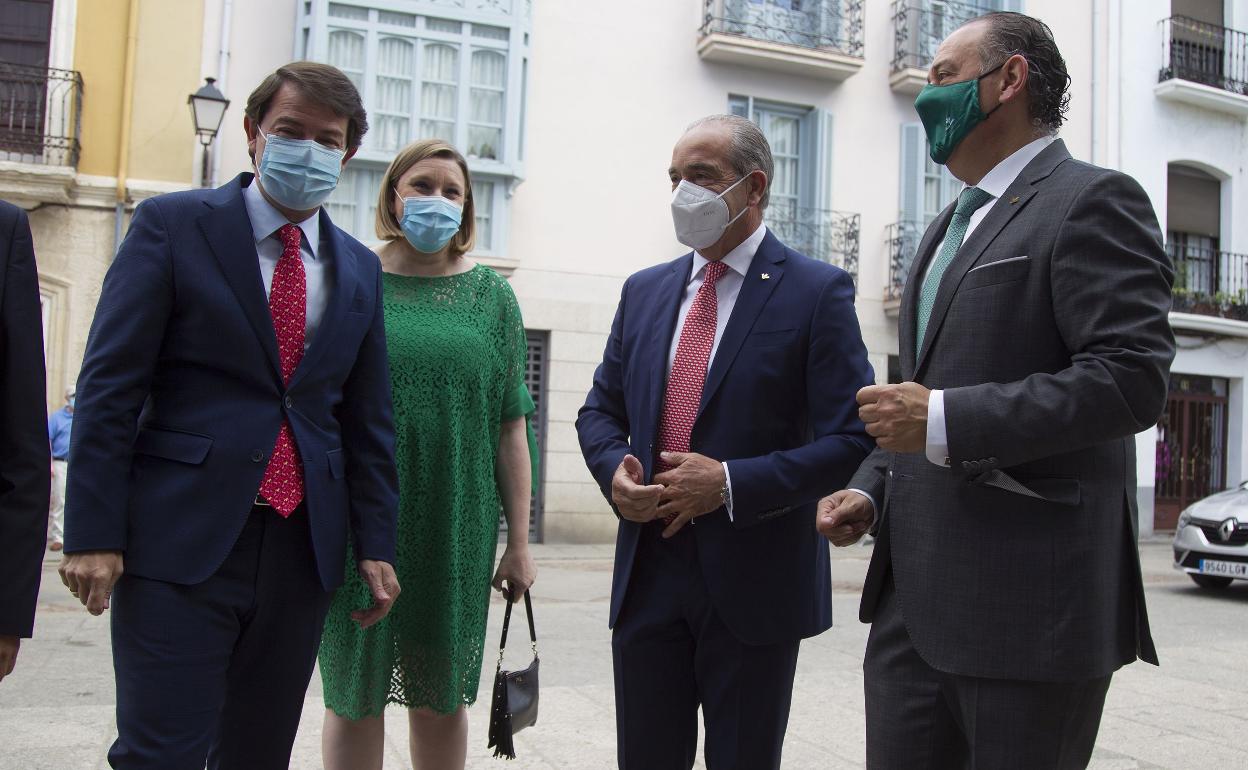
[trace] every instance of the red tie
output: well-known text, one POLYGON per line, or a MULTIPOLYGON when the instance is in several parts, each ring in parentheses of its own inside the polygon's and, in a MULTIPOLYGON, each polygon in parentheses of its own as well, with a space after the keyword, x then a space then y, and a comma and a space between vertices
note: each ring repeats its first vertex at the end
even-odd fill
MULTIPOLYGON (((269 306, 276 334, 283 382, 288 384, 304 353, 306 309, 306 276, 300 252, 301 232, 297 226, 287 223, 277 231, 285 248, 274 270, 269 297, 269 306)), ((283 517, 288 517, 302 501, 304 495, 302 466, 289 421, 284 418, 268 465, 259 490, 261 496, 283 517)))
MULTIPOLYGON (((659 431, 659 451, 686 453, 690 451, 690 437, 698 411, 717 326, 717 300, 716 283, 729 269, 721 261, 706 263, 703 281, 685 318, 667 385, 659 431)), ((672 467, 657 458, 656 473, 668 470, 672 467)))

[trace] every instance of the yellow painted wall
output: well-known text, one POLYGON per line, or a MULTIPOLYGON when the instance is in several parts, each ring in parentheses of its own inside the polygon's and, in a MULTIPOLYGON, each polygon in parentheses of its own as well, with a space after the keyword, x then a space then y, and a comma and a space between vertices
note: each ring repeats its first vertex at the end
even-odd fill
MULTIPOLYGON (((131 127, 127 176, 136 179, 192 183, 195 156, 194 127, 186 98, 204 82, 199 76, 203 33, 203 0, 139 0, 131 127)), ((92 0, 78 3, 75 42, 75 68, 82 72, 84 88, 80 174, 116 176, 123 106, 122 99, 129 0, 92 0)))
POLYGON ((120 128, 121 100, 125 55, 127 0, 92 0, 77 3, 75 39, 74 68, 81 72, 84 84, 80 135, 82 146, 78 168, 79 173, 112 177, 116 174, 120 128))
POLYGON ((196 141, 193 120, 186 98, 204 83, 200 75, 204 15, 203 0, 141 0, 135 68, 134 103, 130 153, 130 177, 140 179, 182 182, 190 186, 193 180, 196 141))

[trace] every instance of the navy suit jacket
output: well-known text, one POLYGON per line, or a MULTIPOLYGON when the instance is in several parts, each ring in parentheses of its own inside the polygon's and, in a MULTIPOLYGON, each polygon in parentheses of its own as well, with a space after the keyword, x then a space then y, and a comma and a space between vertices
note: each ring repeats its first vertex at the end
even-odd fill
MULTIPOLYGON (((730 630, 746 643, 763 644, 814 636, 832 625, 828 542, 815 531, 814 510, 819 497, 843 487, 873 445, 857 415, 856 390, 873 382, 853 303, 855 291, 851 277, 844 271, 787 249, 769 230, 751 264, 707 375, 690 443, 692 451, 729 463, 733 498, 733 521, 723 508, 697 519, 692 529, 705 582, 716 609, 730 630)), ((612 478, 626 453, 634 454, 644 466, 647 481, 652 477, 671 341, 692 265, 692 253, 640 272, 626 280, 603 358, 577 422, 581 448, 590 470, 609 502, 612 478)), ((624 602, 642 525, 620 519, 609 622, 614 625, 624 602)))
POLYGON ((46 428, 45 375, 38 279, 30 228, 24 210, 0 200, 0 635, 26 637, 32 634, 46 536, 50 485, 50 456, 46 428))
POLYGON ((304 468, 305 506, 293 515, 308 515, 320 578, 327 590, 342 582, 349 530, 358 557, 394 562, 397 492, 391 398, 382 313, 380 264, 373 253, 335 227, 321 210, 322 246, 332 263, 332 293, 318 331, 287 386, 281 379, 276 337, 263 285, 253 234, 242 194, 252 175, 245 173, 218 189, 180 192, 148 199, 136 209, 131 226, 104 281, 79 379, 66 502, 66 551, 124 550, 128 574, 191 585, 209 578, 228 555, 251 510, 283 419, 289 419, 304 468))

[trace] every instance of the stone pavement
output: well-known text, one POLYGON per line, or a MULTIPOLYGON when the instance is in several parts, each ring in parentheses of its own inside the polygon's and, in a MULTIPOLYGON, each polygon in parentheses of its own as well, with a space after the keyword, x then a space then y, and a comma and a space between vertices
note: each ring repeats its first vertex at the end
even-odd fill
MULTIPOLYGON (((1149 607, 1163 668, 1136 663, 1117 674, 1111 689, 1092 767, 1101 769, 1206 767, 1248 769, 1248 582, 1217 593, 1199 590, 1184 576, 1171 570, 1168 540, 1155 540, 1142 544, 1149 607)), ((540 571, 535 596, 542 665, 541 713, 538 725, 517 737, 518 762, 503 764, 485 748, 487 710, 494 658, 487 650, 480 703, 470 710, 469 768, 610 768, 615 766, 610 639, 606 624, 612 550, 609 546, 535 546, 540 571)), ((63 589, 55 572, 58 555, 47 555, 35 640, 23 644, 16 673, 0 685, 0 770, 94 770, 107 767, 103 757, 113 735, 113 691, 106 618, 91 618, 63 589)), ((867 629, 856 621, 857 598, 871 548, 862 546, 834 552, 834 629, 802 645, 784 763, 786 769, 862 767, 863 735, 861 660, 867 629)), ((292 764, 296 768, 319 768, 322 705, 319 675, 313 676, 292 764)), ((386 769, 407 767, 405 718, 400 709, 388 711, 386 769)), ((494 602, 486 650, 497 641, 502 604, 494 602)), ((512 667, 526 664, 527 645, 516 644, 508 658, 512 667)))

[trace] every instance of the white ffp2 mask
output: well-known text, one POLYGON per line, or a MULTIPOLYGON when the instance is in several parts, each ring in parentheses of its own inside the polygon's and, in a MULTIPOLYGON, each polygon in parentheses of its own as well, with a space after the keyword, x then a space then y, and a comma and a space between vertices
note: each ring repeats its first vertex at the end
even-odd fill
POLYGON ((671 208, 677 241, 695 250, 704 249, 716 243, 727 228, 745 213, 746 206, 734 217, 730 217, 730 210, 724 199, 725 195, 748 177, 743 177, 718 194, 711 190, 681 179, 673 195, 671 208))

